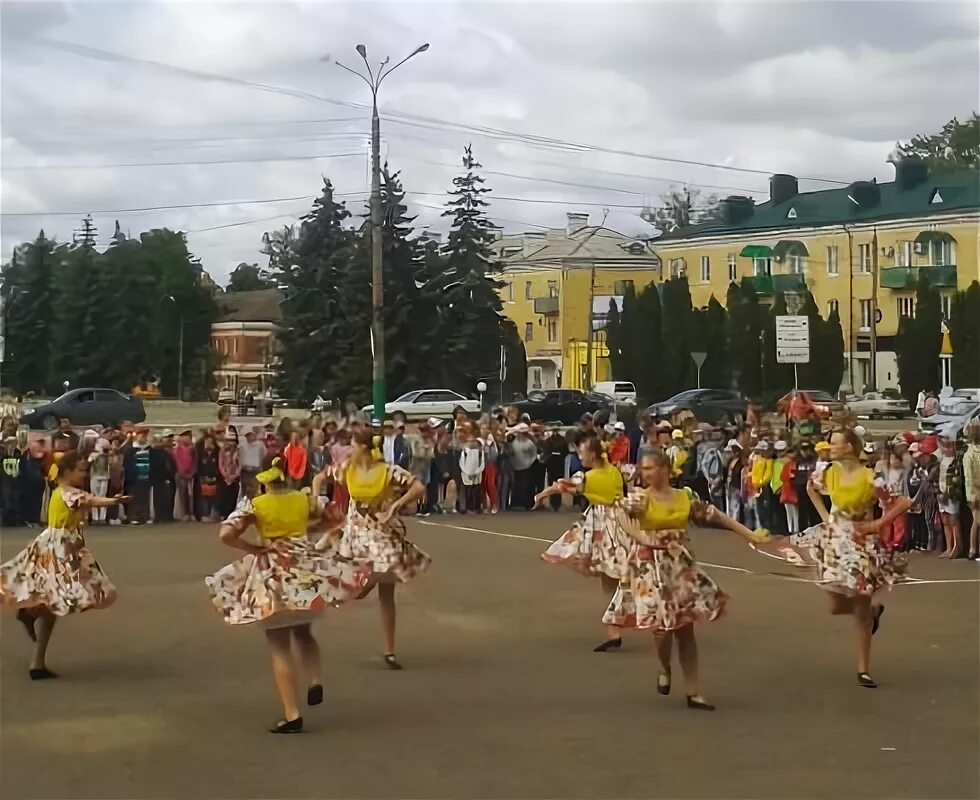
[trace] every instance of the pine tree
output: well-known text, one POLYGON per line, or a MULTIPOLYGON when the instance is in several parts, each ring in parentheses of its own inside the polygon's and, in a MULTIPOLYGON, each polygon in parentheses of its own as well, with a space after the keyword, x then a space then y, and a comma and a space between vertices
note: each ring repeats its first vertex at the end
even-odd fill
POLYGON ((691 358, 690 334, 693 307, 687 277, 684 276, 667 280, 662 287, 662 312, 661 316, 662 334, 662 341, 666 343, 660 361, 665 391, 668 395, 672 395, 694 385, 692 373, 693 362, 691 358))
POLYGON ((503 338, 506 361, 506 375, 503 383, 501 395, 504 402, 519 395, 523 396, 527 390, 527 362, 525 345, 521 339, 516 324, 507 318, 504 322, 503 338))
POLYGON ((477 171, 482 167, 473 157, 471 146, 466 146, 462 162, 465 173, 455 178, 448 207, 442 214, 453 219, 445 250, 446 266, 445 274, 439 285, 444 312, 440 319, 438 339, 448 386, 466 394, 472 393, 477 381, 491 379, 498 371, 499 348, 502 341, 503 325, 502 306, 497 292, 504 284, 490 276, 494 268, 491 245, 495 237, 494 226, 484 213, 488 204, 484 197, 490 191, 477 171))
POLYGON ((50 389, 48 381, 51 344, 51 333, 54 280, 58 262, 65 257, 65 248, 46 238, 42 229, 34 242, 22 244, 15 249, 10 263, 3 268, 1 293, 4 312, 5 356, 3 367, 3 384, 22 394, 30 391, 43 392, 50 389))
POLYGON ((627 303, 631 294, 624 295, 624 327, 625 343, 638 395, 651 403, 664 399, 670 395, 663 365, 662 308, 659 287, 654 283, 649 283, 635 298, 635 302, 627 303))
MULTIPOLYGON (((705 359, 700 371, 700 385, 704 388, 727 388, 731 382, 729 363, 727 335, 727 312, 718 300, 712 295, 706 308, 692 310, 690 332, 690 352, 705 352, 705 359)), ((697 366, 692 359, 690 376, 687 382, 689 386, 697 386, 698 372, 697 366)))
POLYGON ((282 393, 306 401, 325 390, 328 396, 346 398, 346 393, 340 391, 342 380, 332 363, 345 344, 358 336, 369 341, 370 319, 354 319, 345 314, 338 301, 338 283, 341 275, 354 256, 354 233, 344 224, 351 216, 344 204, 335 202, 332 184, 325 178, 322 193, 302 220, 299 232, 295 240, 288 234, 266 240, 275 281, 284 290, 282 329, 280 336, 281 354, 278 388, 282 393))
MULTIPOLYGON (((623 380, 634 380, 623 352, 624 343, 622 332, 621 314, 615 299, 610 298, 606 327, 606 343, 609 353, 610 364, 613 376, 621 376, 623 380)), ((633 291, 631 282, 627 291, 633 291)))
POLYGON ((838 310, 834 308, 821 328, 823 332, 819 346, 819 353, 821 365, 821 373, 817 387, 836 395, 843 381, 843 377, 846 366, 844 338, 841 322, 838 310))
POLYGON ((950 319, 948 325, 953 354, 951 366, 953 386, 964 387, 980 386, 980 282, 974 280, 965 291, 957 292, 952 298, 950 319))
POLYGON ((727 297, 728 319, 728 336, 732 365, 735 372, 736 384, 742 393, 749 397, 756 398, 762 390, 762 346, 761 337, 763 328, 764 310, 760 308, 752 280, 748 278, 743 278, 741 285, 730 285, 727 297))
POLYGON ((914 318, 901 317, 896 344, 899 380, 903 396, 913 405, 921 390, 937 391, 939 383, 939 359, 942 343, 942 316, 941 303, 938 292, 930 286, 925 274, 920 274, 916 292, 916 314, 914 318))

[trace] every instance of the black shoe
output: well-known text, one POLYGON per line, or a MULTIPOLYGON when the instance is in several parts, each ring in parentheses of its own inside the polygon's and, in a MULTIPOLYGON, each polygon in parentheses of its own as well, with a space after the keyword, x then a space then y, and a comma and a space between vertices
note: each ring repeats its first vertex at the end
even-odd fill
POLYGON ((883 604, 877 606, 874 610, 873 620, 871 630, 871 634, 874 635, 878 632, 880 625, 880 620, 885 610, 885 606, 883 604))
POLYGON ((384 655, 384 661, 388 668, 392 670, 402 670, 403 668, 401 664, 397 660, 393 653, 389 653, 384 655))
POLYGON ((865 672, 857 674, 857 680, 860 687, 872 689, 877 688, 877 684, 869 674, 865 672))
POLYGON ((278 722, 275 727, 269 729, 269 732, 275 734, 288 734, 301 733, 303 729, 303 717, 297 717, 296 719, 287 721, 285 720, 278 722))
POLYGON ((698 700, 693 696, 688 695, 686 699, 688 708, 705 711, 714 711, 716 707, 702 700, 698 700))
POLYGON ((657 692, 661 695, 666 696, 670 694, 671 688, 671 676, 669 672, 662 672, 658 675, 657 692))
POLYGON ((308 706, 315 706, 321 704, 323 701, 323 688, 321 684, 316 684, 308 688, 307 699, 308 706))
POLYGON ((58 678, 59 676, 45 667, 35 669, 29 669, 29 675, 31 680, 45 680, 58 678))
POLYGON ((28 635, 32 642, 37 642, 35 628, 36 617, 28 612, 26 609, 19 609, 16 616, 18 621, 22 623, 26 629, 28 635))
POLYGON ((610 639, 602 643, 594 648, 593 652, 604 652, 621 649, 622 643, 622 638, 616 638, 614 639, 610 639))

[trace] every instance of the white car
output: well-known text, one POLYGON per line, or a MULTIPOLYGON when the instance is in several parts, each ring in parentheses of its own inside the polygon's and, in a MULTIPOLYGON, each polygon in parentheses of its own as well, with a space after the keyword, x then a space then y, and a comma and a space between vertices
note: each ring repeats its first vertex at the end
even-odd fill
POLYGON ((618 403, 629 404, 635 405, 637 401, 637 393, 633 383, 624 381, 602 381, 594 385, 592 391, 612 398, 618 403))
MULTIPOLYGON (((429 417, 450 417, 456 407, 461 407, 470 415, 479 414, 481 410, 480 401, 466 398, 456 392, 446 389, 424 389, 408 392, 385 405, 385 416, 403 415, 407 419, 425 419, 429 417)), ((369 418, 374 418, 374 405, 367 405, 361 411, 369 418)))
POLYGON ((902 398, 889 397, 880 392, 869 392, 857 397, 846 401, 849 411, 858 416, 866 416, 870 419, 889 417, 893 417, 897 419, 911 416, 911 409, 908 401, 902 398))

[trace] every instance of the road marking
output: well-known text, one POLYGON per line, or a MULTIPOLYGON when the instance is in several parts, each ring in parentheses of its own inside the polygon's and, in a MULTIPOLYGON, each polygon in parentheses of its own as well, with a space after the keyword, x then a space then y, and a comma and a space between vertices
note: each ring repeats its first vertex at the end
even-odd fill
MULTIPOLYGON (((416 524, 445 528, 504 538, 531 541, 551 544, 553 539, 511 534, 483 529, 427 520, 415 519, 416 524)), ((749 569, 703 561, 698 561, 701 565, 710 568, 732 571, 759 577, 771 577, 786 581, 819 585, 822 581, 778 573, 770 572, 760 572, 749 569)), ((931 579, 908 578, 895 585, 947 584, 960 583, 975 583, 980 582, 980 578, 952 579, 931 579)))

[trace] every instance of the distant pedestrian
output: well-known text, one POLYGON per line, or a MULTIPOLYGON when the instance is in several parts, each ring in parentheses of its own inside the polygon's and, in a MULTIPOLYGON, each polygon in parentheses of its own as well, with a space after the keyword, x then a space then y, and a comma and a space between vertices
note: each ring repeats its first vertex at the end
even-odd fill
POLYGON ((127 494, 133 497, 127 512, 127 518, 130 524, 147 524, 152 522, 151 509, 151 457, 149 436, 150 432, 148 428, 142 427, 136 431, 135 438, 127 449, 124 456, 125 483, 127 494))

